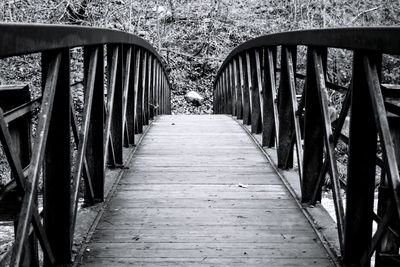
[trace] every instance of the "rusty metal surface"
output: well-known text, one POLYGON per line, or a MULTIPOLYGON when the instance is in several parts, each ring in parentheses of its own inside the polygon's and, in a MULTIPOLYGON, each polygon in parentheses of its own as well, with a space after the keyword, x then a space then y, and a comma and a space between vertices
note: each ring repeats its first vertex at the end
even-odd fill
POLYGON ((236 47, 230 53, 225 59, 218 72, 216 77, 219 77, 222 70, 226 69, 226 64, 232 60, 236 55, 250 49, 266 46, 289 45, 296 45, 317 46, 355 50, 363 50, 391 54, 400 54, 400 27, 356 27, 352 28, 339 28, 323 29, 303 30, 279 33, 261 36, 250 40, 236 47))

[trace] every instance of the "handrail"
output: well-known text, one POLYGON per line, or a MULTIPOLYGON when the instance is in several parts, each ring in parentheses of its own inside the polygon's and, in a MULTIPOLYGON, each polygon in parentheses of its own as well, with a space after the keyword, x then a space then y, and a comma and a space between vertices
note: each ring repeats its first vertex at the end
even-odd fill
POLYGON ((352 50, 360 50, 371 51, 390 54, 400 54, 400 37, 399 35, 400 27, 356 27, 352 28, 337 28, 321 29, 301 30, 264 35, 250 40, 234 48, 224 60, 216 75, 219 76, 221 71, 225 68, 227 63, 231 61, 234 56, 247 50, 264 46, 293 45, 298 45, 322 47, 338 48, 352 50))
POLYGON ((400 182, 399 172, 400 156, 400 118, 398 93, 388 93, 388 86, 381 84, 382 54, 400 55, 400 27, 370 27, 366 28, 349 28, 306 30, 265 35, 251 40, 240 45, 230 52, 220 68, 214 82, 214 113, 234 115, 246 125, 251 125, 251 133, 262 134, 262 145, 268 147, 276 147, 279 168, 287 169, 293 167, 293 153, 296 151, 302 202, 314 205, 321 197, 321 190, 324 178, 328 172, 332 185, 340 251, 344 264, 359 266, 369 266, 372 255, 376 252, 376 263, 380 266, 392 266, 399 256, 400 182), (329 82, 326 77, 329 48, 352 50, 353 73, 351 82, 348 88, 329 82), (335 149, 340 139, 349 144, 347 184, 342 183, 338 176, 335 149), (345 95, 339 117, 332 125, 328 89, 332 89, 345 95), (306 68, 306 75, 296 73, 298 46, 307 47, 306 68), (374 212, 374 197, 376 173, 376 167, 381 168, 382 176, 379 190, 378 211, 374 212), (350 134, 346 138, 340 133, 347 117, 350 117, 350 134), (344 207, 340 189, 346 185, 346 207, 344 207), (297 79, 305 80, 303 89, 298 85, 297 79), (378 224, 377 230, 372 232, 373 220, 378 224), (296 99, 300 93, 301 100, 296 99))
MULTIPOLYGON (((104 201, 104 181, 106 168, 123 167, 123 147, 135 146, 135 134, 143 133, 143 127, 156 116, 162 114, 171 114, 170 85, 162 58, 150 44, 138 36, 119 31, 89 27, 34 24, 8 24, 0 23, 0 59, 40 52, 42 72, 42 98, 15 105, 8 113, 0 109, 0 139, 12 173, 18 194, 22 199, 17 217, 18 224, 15 233, 15 241, 11 255, 10 266, 37 265, 37 250, 34 244, 37 237, 43 251, 45 265, 61 265, 70 263, 72 255, 72 246, 77 218, 79 198, 83 180, 85 201, 89 205, 104 201), (71 62, 70 58, 71 48, 83 47, 84 104, 80 124, 71 99, 71 91, 75 90, 70 84, 71 62), (30 143, 31 133, 26 123, 30 123, 30 109, 39 105, 40 109, 32 150, 30 143), (43 212, 39 215, 37 200, 39 179, 43 179, 43 212), (13 119, 20 122, 20 118, 25 117, 23 129, 17 124, 9 124, 9 112, 13 113, 13 119), (77 149, 74 165, 71 161, 74 149, 70 142, 72 136, 77 149), (26 151, 23 156, 30 155, 28 162, 24 163, 20 155, 21 147, 26 151), (28 169, 26 177, 24 169, 28 169), (32 226, 35 236, 31 233, 32 226), (26 137, 29 141, 21 140, 26 137), (23 130, 24 134, 17 133, 23 130)), ((19 99, 15 93, 2 92, 11 99, 19 99)))

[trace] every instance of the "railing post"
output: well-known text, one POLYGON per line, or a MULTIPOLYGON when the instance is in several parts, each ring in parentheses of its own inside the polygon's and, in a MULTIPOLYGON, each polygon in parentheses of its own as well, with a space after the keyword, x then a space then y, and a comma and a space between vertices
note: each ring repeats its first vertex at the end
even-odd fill
POLYGON ((148 97, 148 85, 147 76, 148 74, 147 69, 148 57, 148 53, 147 51, 143 49, 143 63, 142 68, 143 66, 142 73, 142 99, 141 97, 142 105, 142 123, 143 125, 147 125, 148 123, 148 97))
MULTIPOLYGON (((399 249, 399 245, 398 240, 393 232, 387 230, 383 235, 380 241, 376 251, 375 262, 376 267, 392 266, 395 262, 390 262, 389 258, 383 255, 389 256, 398 255, 399 249)), ((390 213, 391 206, 395 204, 394 203, 390 195, 390 185, 385 171, 383 171, 381 177, 379 189, 378 202, 377 215, 381 218, 390 213)), ((400 166, 400 124, 399 117, 395 116, 391 117, 388 117, 388 119, 391 135, 393 141, 396 158, 397 165, 400 166)), ((399 220, 395 217, 388 221, 388 226, 398 232, 400 227, 399 220)))
POLYGON ((278 167, 284 169, 293 168, 293 144, 292 139, 295 134, 294 128, 293 109, 290 88, 290 79, 294 79, 288 72, 288 64, 292 63, 292 66, 296 66, 296 47, 281 46, 281 71, 280 75, 279 100, 279 121, 284 123, 279 123, 279 137, 278 144, 279 142, 278 153, 278 167), (292 62, 287 62, 287 53, 292 53, 292 62))
MULTIPOLYGON (((117 59, 115 59, 113 53, 108 52, 107 55, 108 62, 107 66, 112 66, 112 64, 116 64, 116 75, 114 80, 110 77, 114 74, 111 73, 111 68, 108 68, 108 78, 109 85, 107 89, 108 91, 108 101, 113 101, 112 108, 108 111, 111 118, 111 135, 110 137, 113 149, 114 163, 117 167, 123 165, 123 145, 122 122, 122 111, 123 79, 124 59, 123 54, 123 49, 122 45, 118 45, 118 52, 117 59), (114 95, 113 99, 110 98, 111 94, 115 94, 114 95), (110 92, 113 90, 115 92, 110 92)), ((108 45, 109 48, 108 51, 113 51, 115 46, 116 45, 108 45)))
POLYGON ((241 87, 239 73, 238 64, 238 60, 239 59, 235 58, 233 60, 233 65, 234 85, 234 89, 236 93, 236 113, 237 119, 243 119, 243 110, 242 106, 243 106, 242 100, 241 87))
POLYGON ((143 131, 143 98, 144 90, 143 83, 144 55, 144 51, 142 48, 138 48, 137 57, 137 63, 139 63, 135 66, 137 69, 137 77, 136 75, 137 83, 137 93, 136 112, 136 133, 142 133, 143 131))
POLYGON ((257 127, 257 133, 262 133, 262 127, 264 120, 264 113, 263 109, 264 105, 263 100, 263 94, 265 90, 264 80, 263 73, 262 69, 263 69, 262 63, 263 48, 259 48, 254 50, 255 68, 256 75, 256 79, 253 84, 256 84, 257 94, 255 95, 256 99, 255 100, 256 106, 258 110, 259 117, 258 121, 259 125, 257 127))
POLYGON ((221 82, 222 104, 222 114, 227 114, 227 105, 228 105, 226 89, 226 69, 224 69, 221 74, 221 82))
POLYGON ((363 61, 365 54, 355 50, 353 60, 353 89, 351 97, 351 111, 348 160, 348 172, 346 196, 347 200, 345 222, 344 251, 344 262, 349 265, 358 265, 363 254, 367 249, 371 241, 372 231, 372 215, 374 198, 375 180, 375 162, 377 146, 377 132, 371 100, 367 90, 368 86, 363 61))
MULTIPOLYGON (((304 173, 301 186, 302 196, 302 202, 307 202, 311 201, 316 186, 318 186, 318 178, 322 167, 323 159, 323 128, 320 104, 318 95, 317 78, 315 74, 315 67, 312 52, 314 48, 312 47, 308 47, 307 52, 307 69, 305 85, 305 106, 304 151, 303 165, 304 173)), ((318 193, 317 200, 321 200, 321 190, 319 188, 318 193)))
POLYGON ((229 75, 230 93, 231 91, 232 101, 232 116, 236 116, 237 114, 236 106, 237 98, 237 92, 236 92, 233 68, 233 61, 231 61, 228 66, 229 75))
POLYGON ((250 60, 248 63, 248 70, 250 73, 250 77, 249 75, 251 81, 250 86, 251 109, 251 132, 256 134, 261 133, 262 127, 261 128, 262 123, 262 119, 260 105, 260 99, 259 84, 258 80, 261 79, 261 73, 257 69, 257 60, 259 60, 259 55, 258 51, 254 50, 250 52, 250 60))
POLYGON ((263 121, 262 142, 262 146, 273 147, 276 139, 277 140, 278 135, 274 133, 279 129, 278 113, 276 99, 276 76, 275 72, 276 68, 276 47, 265 47, 264 54, 264 79, 265 87, 262 94, 263 100, 263 113, 266 114, 263 121))
POLYGON ((161 102, 160 100, 161 106, 161 114, 165 114, 165 79, 164 74, 165 73, 161 72, 161 102))
POLYGON ((130 47, 131 51, 131 57, 126 59, 130 61, 130 66, 128 86, 127 92, 126 97, 127 95, 126 116, 126 134, 128 135, 129 145, 134 145, 135 143, 135 109, 136 105, 135 98, 135 82, 136 76, 135 78, 136 66, 135 67, 136 59, 136 49, 135 45, 130 47))
POLYGON ((151 82, 150 101, 150 118, 153 119, 154 119, 155 115, 155 96, 156 78, 156 59, 155 57, 153 58, 152 56, 151 73, 151 82))
MULTIPOLYGON (((72 220, 71 207, 71 141, 70 128, 71 122, 70 103, 71 99, 70 90, 70 57, 68 48, 56 52, 61 52, 61 57, 59 73, 56 83, 52 114, 49 124, 49 130, 46 145, 46 152, 44 158, 43 176, 44 184, 44 196, 43 200, 44 212, 44 227, 57 264, 66 264, 70 263, 72 254, 72 243, 73 233, 71 233, 71 224, 72 220)), ((43 89, 47 79, 49 62, 57 55, 53 52, 42 53, 42 77, 43 89)), ((50 265, 49 259, 45 258, 45 265, 50 265)))
POLYGON ((104 109, 104 76, 105 72, 104 67, 104 47, 101 45, 95 47, 85 48, 84 55, 85 84, 87 83, 88 77, 89 59, 92 52, 97 48, 98 55, 94 85, 92 105, 86 149, 86 157, 88 168, 92 181, 94 197, 94 202, 100 202, 104 201, 104 180, 105 176, 104 169, 104 147, 103 143, 104 139, 103 133, 104 125, 104 113, 102 112, 104 109))
POLYGON ((239 65, 240 79, 241 89, 240 87, 242 97, 243 109, 243 124, 248 125, 251 123, 251 118, 250 101, 248 85, 247 64, 247 57, 244 55, 239 55, 239 65))
POLYGON ((251 93, 253 86, 252 84, 253 80, 251 66, 251 59, 250 52, 248 51, 246 51, 245 56, 245 66, 244 68, 246 72, 247 84, 247 91, 249 106, 249 112, 248 117, 249 115, 248 125, 252 124, 252 120, 253 118, 252 116, 253 112, 252 95, 252 91, 251 93))
MULTIPOLYGON (((31 112, 28 113, 8 122, 8 129, 15 158, 19 161, 21 169, 29 166, 32 151, 31 146, 31 126, 32 128, 31 112)), ((16 107, 30 102, 31 98, 30 97, 29 85, 25 85, 23 86, 6 86, 0 89, 0 104, 2 111, 6 112, 16 107)), ((37 237, 35 233, 32 233, 28 238, 24 246, 22 264, 28 266, 39 266, 39 261, 37 237)), ((3 208, 9 211, 13 210, 16 214, 21 203, 17 200, 15 195, 15 199, 6 202, 3 208)), ((14 222, 14 231, 16 231, 18 227, 18 222, 17 218, 14 222)), ((16 175, 13 175, 12 170, 13 179, 17 180, 20 178, 16 175)), ((7 145, 3 144, 3 148, 7 145)))
POLYGON ((150 53, 147 51, 145 51, 145 63, 143 71, 143 84, 144 90, 143 99, 144 119, 144 125, 148 125, 149 123, 149 86, 150 88, 149 79, 149 74, 150 76, 149 67, 149 63, 150 53))
POLYGON ((123 48, 125 48, 123 52, 124 63, 123 76, 123 94, 122 98, 123 108, 122 112, 123 112, 122 120, 123 130, 123 143, 124 147, 129 147, 131 143, 130 138, 131 133, 128 131, 130 131, 128 125, 128 97, 131 86, 130 79, 132 64, 131 66, 132 52, 132 47, 127 45, 123 48))

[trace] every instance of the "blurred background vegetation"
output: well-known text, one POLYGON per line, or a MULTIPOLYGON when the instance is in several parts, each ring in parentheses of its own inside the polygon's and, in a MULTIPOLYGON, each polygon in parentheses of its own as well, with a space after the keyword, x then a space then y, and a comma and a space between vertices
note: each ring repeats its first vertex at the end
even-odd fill
MULTIPOLYGON (((218 68, 225 56, 237 45, 256 36, 291 30, 317 28, 357 26, 382 26, 399 25, 400 16, 400 0, 356 0, 352 1, 338 0, 209 0, 202 1, 192 0, 23 0, 5 0, 0 2, 0 21, 9 22, 74 24, 118 29, 139 35, 156 47, 170 67, 170 77, 173 89, 173 113, 194 114, 212 113, 212 82, 218 68), (197 91, 206 98, 202 106, 196 107, 186 102, 183 97, 188 90, 197 91)), ((8 72, 1 72, 0 83, 9 82, 15 80, 30 83, 33 88, 38 86, 38 82, 33 75, 28 74, 31 65, 37 65, 37 60, 26 59, 8 72)), ((349 67, 345 62, 330 72, 329 78, 341 84, 349 83, 349 67)), ((340 52, 334 57, 347 58, 345 52, 340 52)), ((397 77, 386 77, 391 81, 397 77)), ((388 66, 394 68, 394 63, 388 66)))

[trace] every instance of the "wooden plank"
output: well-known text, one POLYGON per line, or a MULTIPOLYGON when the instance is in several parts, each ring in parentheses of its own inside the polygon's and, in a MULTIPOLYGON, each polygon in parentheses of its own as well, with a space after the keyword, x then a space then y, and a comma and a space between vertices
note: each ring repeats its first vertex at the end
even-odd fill
POLYGON ((235 266, 252 266, 256 267, 273 266, 333 266, 335 266, 324 258, 305 259, 301 261, 290 258, 279 258, 263 257, 253 258, 243 255, 243 256, 234 258, 218 257, 209 257, 205 256, 197 257, 158 258, 136 258, 132 257, 122 258, 88 258, 86 262, 86 266, 106 267, 111 266, 156 266, 189 266, 194 267, 217 266, 222 266, 226 267, 235 266))
POLYGON ((291 266, 328 266, 332 263, 317 236, 295 201, 266 159, 243 129, 230 117, 223 115, 211 116, 163 116, 157 117, 130 164, 130 169, 125 172, 115 193, 98 225, 92 240, 84 256, 83 265, 127 264, 152 265, 196 266, 205 262, 205 266, 217 265, 217 266, 277 264, 291 266))

